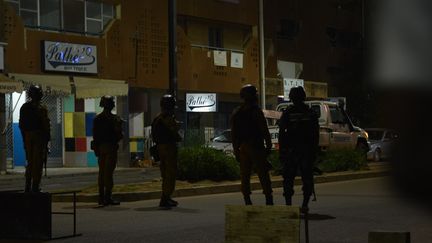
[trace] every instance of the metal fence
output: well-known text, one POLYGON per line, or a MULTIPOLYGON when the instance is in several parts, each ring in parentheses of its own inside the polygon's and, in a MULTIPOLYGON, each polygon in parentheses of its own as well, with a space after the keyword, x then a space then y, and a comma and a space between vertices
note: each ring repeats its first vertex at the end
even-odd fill
POLYGON ((12 94, 6 94, 6 115, 7 123, 6 134, 7 160, 7 169, 12 169, 13 167, 13 151, 14 147, 13 146, 13 132, 12 113, 13 105, 12 98, 12 94))
MULTIPOLYGON (((41 103, 47 107, 48 111, 48 115, 51 122, 51 152, 48 156, 48 167, 57 167, 62 166, 62 158, 63 154, 62 143, 63 145, 62 138, 62 109, 63 105, 61 96, 51 95, 45 95, 42 100, 41 103)), ((13 118, 13 111, 15 104, 13 103, 12 94, 6 94, 6 116, 8 122, 6 132, 7 160, 7 169, 14 169, 14 141, 13 118)), ((24 95, 21 99, 25 99, 24 95)), ((16 107, 16 109, 20 109, 20 107, 16 107)))
POLYGON ((48 111, 48 115, 51 122, 51 140, 50 153, 48 156, 48 161, 47 163, 48 167, 58 167, 62 166, 63 148, 62 123, 63 115, 63 101, 62 96, 52 95, 45 95, 42 100, 41 103, 47 107, 48 111))

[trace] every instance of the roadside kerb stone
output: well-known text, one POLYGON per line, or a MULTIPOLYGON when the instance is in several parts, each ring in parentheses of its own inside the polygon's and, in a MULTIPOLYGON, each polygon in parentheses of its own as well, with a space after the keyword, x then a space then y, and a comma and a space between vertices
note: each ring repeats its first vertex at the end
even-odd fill
MULTIPOLYGON (((240 192, 240 181, 232 181, 234 182, 221 185, 204 186, 189 188, 182 188, 178 189, 174 192, 173 197, 185 197, 201 195, 216 194, 234 192, 240 192)), ((388 169, 381 169, 383 170, 350 172, 343 172, 331 173, 314 177, 315 183, 321 183, 368 178, 387 176, 391 173, 388 169)), ((161 195, 161 191, 145 191, 141 192, 128 192, 114 193, 113 197, 119 201, 126 202, 155 199, 159 199, 161 195)), ((77 202, 97 202, 98 198, 98 194, 77 194, 77 202)), ((55 202, 72 202, 72 195, 54 195, 52 199, 55 202)), ((272 176, 272 188, 278 188, 283 187, 283 180, 281 176, 272 176)), ((251 190, 258 190, 262 188, 258 180, 253 180, 251 183, 251 190)), ((301 185, 301 178, 296 177, 295 181, 295 185, 301 185)))

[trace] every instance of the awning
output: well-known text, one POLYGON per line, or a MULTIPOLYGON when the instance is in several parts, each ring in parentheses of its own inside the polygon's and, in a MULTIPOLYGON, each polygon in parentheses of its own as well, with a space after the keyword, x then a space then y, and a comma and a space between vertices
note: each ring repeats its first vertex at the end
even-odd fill
POLYGON ((116 96, 124 96, 128 95, 128 85, 126 81, 122 80, 100 79, 94 78, 78 77, 74 77, 74 81, 76 90, 76 98, 90 98, 101 97, 105 95, 116 96))
POLYGON ((0 73, 0 93, 6 93, 21 92, 23 91, 23 87, 22 83, 18 82, 15 81, 0 73))
POLYGON ((68 76, 48 75, 25 74, 9 73, 9 77, 17 81, 22 82, 27 85, 40 85, 43 91, 47 91, 51 93, 56 94, 71 95, 71 87, 70 82, 68 76))

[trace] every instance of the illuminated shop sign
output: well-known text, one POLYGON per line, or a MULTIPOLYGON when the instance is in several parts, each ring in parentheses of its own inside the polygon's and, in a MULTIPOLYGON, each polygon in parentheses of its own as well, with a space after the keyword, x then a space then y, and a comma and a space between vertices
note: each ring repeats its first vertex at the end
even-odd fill
POLYGON ((4 50, 3 46, 0 46, 0 70, 4 70, 4 50))
POLYGON ((217 110, 217 98, 215 93, 187 93, 186 96, 186 112, 216 112, 217 110))
POLYGON ((72 72, 77 73, 84 73, 97 74, 97 50, 96 46, 92 45, 73 44, 69 43, 58 42, 44 41, 43 48, 44 70, 47 71, 72 72))

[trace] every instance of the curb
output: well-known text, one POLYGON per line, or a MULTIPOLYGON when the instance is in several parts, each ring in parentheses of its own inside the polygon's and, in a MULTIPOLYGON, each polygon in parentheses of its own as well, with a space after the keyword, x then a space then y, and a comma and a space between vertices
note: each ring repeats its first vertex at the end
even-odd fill
MULTIPOLYGON (((88 171, 76 172, 68 173, 50 174, 49 171, 46 177, 44 174, 45 173, 43 170, 42 180, 45 178, 51 179, 58 178, 67 178, 83 176, 96 176, 98 175, 98 171, 88 171)), ((3 181, 15 181, 24 180, 24 173, 18 172, 15 172, 0 176, 0 182, 3 181)), ((148 171, 148 169, 146 168, 134 169, 136 168, 124 168, 126 169, 116 170, 115 172, 116 174, 139 173, 144 173, 148 171)))
MULTIPOLYGON (((240 192, 240 182, 235 182, 222 185, 206 186, 191 188, 186 188, 178 189, 174 192, 173 197, 188 197, 192 196, 216 194, 235 192, 240 192)), ((390 170, 381 170, 379 171, 344 172, 332 174, 315 176, 314 180, 316 184, 323 183, 341 181, 387 176, 390 174, 390 170)), ((117 193, 114 195, 115 199, 125 202, 129 202, 155 199, 159 199, 161 195, 161 191, 149 191, 147 192, 131 192, 117 193)), ((77 202, 97 202, 98 198, 98 194, 79 194, 75 197, 77 202)), ((70 195, 52 195, 52 202, 72 202, 74 196, 70 195)), ((280 178, 272 180, 272 188, 279 188, 283 187, 283 180, 280 178)), ((257 190, 261 189, 260 181, 251 181, 251 190, 257 190)), ((295 185, 301 185, 301 178, 295 178, 295 185)))

